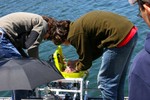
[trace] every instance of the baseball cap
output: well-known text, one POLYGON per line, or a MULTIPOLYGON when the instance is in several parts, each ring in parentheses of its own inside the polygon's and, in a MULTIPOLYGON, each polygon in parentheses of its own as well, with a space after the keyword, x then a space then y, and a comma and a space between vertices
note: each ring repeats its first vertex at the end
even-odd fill
MULTIPOLYGON (((131 5, 132 3, 132 5, 136 3, 138 1, 136 0, 128 0, 131 5)), ((144 2, 150 3, 150 0, 140 0, 144 2)))

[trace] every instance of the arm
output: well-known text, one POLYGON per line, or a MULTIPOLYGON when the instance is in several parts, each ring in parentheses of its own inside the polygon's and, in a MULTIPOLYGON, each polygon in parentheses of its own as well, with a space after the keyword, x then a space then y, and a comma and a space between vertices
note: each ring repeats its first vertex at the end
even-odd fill
POLYGON ((39 57, 38 52, 38 47, 43 39, 44 35, 46 34, 47 28, 47 24, 42 18, 41 20, 39 19, 40 20, 35 22, 37 22, 33 27, 33 29, 32 29, 30 34, 28 38, 25 43, 26 47, 27 47, 27 51, 29 56, 38 58, 39 57))
POLYGON ((38 38, 39 34, 35 31, 31 31, 31 32, 28 37, 26 41, 25 42, 25 48, 29 48, 32 44, 33 45, 37 38, 38 38))
MULTIPOLYGON (((76 63, 70 65, 68 69, 64 70, 67 72, 72 72, 70 71, 74 72, 84 70, 86 70, 90 68, 92 64, 92 50, 91 45, 89 41, 87 36, 84 36, 84 34, 76 34, 76 35, 70 38, 69 40, 71 44, 75 47, 79 57, 79 59, 75 61, 76 63)), ((73 63, 72 61, 71 63, 73 63)))

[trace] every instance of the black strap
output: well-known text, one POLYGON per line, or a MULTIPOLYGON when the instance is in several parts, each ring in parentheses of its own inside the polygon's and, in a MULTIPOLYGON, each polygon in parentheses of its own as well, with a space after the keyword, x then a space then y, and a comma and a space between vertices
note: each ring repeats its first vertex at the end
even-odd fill
POLYGON ((26 54, 28 53, 25 53, 25 52, 22 48, 18 46, 14 39, 13 39, 11 35, 6 32, 5 33, 7 34, 4 34, 6 38, 10 40, 10 41, 16 48, 22 56, 28 58, 26 57, 30 57, 26 54))

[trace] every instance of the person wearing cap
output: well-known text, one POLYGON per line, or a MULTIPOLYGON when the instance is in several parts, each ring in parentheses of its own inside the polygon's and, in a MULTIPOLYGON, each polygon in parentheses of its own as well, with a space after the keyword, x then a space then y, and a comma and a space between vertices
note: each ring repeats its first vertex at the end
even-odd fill
MULTIPOLYGON (((128 92, 129 90, 129 100, 150 100, 150 44, 149 46, 150 40, 150 32, 149 34, 148 32, 147 37, 145 41, 144 47, 136 56, 133 61, 131 68, 129 72, 129 84, 128 88, 129 86, 128 92)), ((140 11, 139 15, 142 17, 149 27, 150 27, 150 0, 129 0, 129 3, 133 5, 133 4, 137 3, 139 6, 139 13, 140 11)))
POLYGON ((72 45, 76 50, 79 57, 77 60, 68 61, 68 67, 64 71, 71 74, 73 72, 77 72, 87 70, 92 66, 92 62, 102 56, 102 59, 101 66, 99 66, 100 70, 99 71, 97 81, 98 79, 98 87, 101 91, 103 100, 124 100, 124 87, 125 79, 127 72, 131 56, 137 40, 137 29, 131 21, 130 21, 125 17, 111 12, 95 10, 87 13, 82 16, 76 20, 72 22, 68 20, 62 20, 58 21, 56 28, 56 31, 52 34, 51 38, 54 43, 54 44, 58 45, 62 44, 67 45, 72 45))
MULTIPOLYGON (((42 40, 48 40, 54 25, 53 24, 57 21, 53 18, 49 17, 27 12, 16 12, 4 16, 0 18, 0 60, 2 60, 4 58, 13 58, 30 57, 39 58, 38 53, 38 48, 42 40), (23 50, 27 50, 27 54, 24 52, 23 51, 23 50)), ((12 96, 13 100, 20 100, 23 98, 27 98, 29 91, 25 90, 15 90, 17 91, 13 91, 13 95, 12 96)), ((16 81, 17 83, 17 80, 16 81)))

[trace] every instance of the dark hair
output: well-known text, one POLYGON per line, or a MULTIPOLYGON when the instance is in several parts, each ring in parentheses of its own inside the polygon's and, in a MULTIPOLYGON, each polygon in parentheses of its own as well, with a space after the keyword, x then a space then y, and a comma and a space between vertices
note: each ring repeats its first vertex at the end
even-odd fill
POLYGON ((137 0, 137 2, 139 6, 143 11, 144 9, 143 4, 144 4, 146 3, 141 0, 137 0))
POLYGON ((56 28, 56 26, 57 20, 51 17, 43 16, 42 17, 48 24, 48 29, 47 33, 50 34, 49 38, 47 39, 51 40, 52 34, 52 32, 53 34, 56 28))
POLYGON ((137 0, 137 2, 139 6, 143 11, 144 9, 143 4, 145 4, 150 5, 150 1, 148 0, 137 0))
POLYGON ((66 42, 64 41, 68 38, 67 37, 69 30, 69 26, 71 21, 69 20, 62 20, 57 22, 55 32, 53 32, 52 39, 54 43, 54 44, 59 45, 63 43, 64 42, 66 42))

